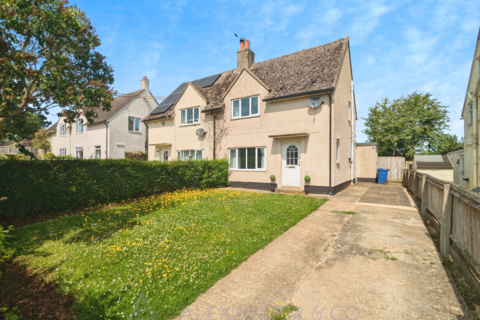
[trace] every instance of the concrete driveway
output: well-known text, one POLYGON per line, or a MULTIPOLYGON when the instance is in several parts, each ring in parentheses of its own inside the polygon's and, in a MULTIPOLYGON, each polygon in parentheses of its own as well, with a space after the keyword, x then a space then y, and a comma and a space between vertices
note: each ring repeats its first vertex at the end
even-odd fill
MULTIPOLYGON (((471 319, 463 300, 442 265, 440 257, 416 209, 404 201, 398 201, 400 205, 376 203, 360 203, 361 199, 377 186, 372 184, 358 184, 331 198, 328 202, 243 263, 229 275, 218 282, 184 311, 182 318, 193 319, 268 319, 267 307, 290 303, 301 308, 301 312, 291 318, 300 319, 471 319), (346 214, 339 211, 351 211, 357 214, 346 214)), ((396 189, 399 199, 401 194, 396 189)))

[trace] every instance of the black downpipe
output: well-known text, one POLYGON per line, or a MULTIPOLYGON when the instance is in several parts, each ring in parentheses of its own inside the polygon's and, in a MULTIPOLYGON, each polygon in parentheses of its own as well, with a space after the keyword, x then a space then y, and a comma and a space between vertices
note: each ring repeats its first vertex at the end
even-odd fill
POLYGON ((329 100, 329 194, 331 197, 332 193, 332 184, 331 180, 332 174, 332 103, 331 92, 328 92, 329 100))
POLYGON ((148 162, 148 126, 147 122, 144 122, 144 123, 146 127, 146 136, 145 149, 147 160, 148 162))

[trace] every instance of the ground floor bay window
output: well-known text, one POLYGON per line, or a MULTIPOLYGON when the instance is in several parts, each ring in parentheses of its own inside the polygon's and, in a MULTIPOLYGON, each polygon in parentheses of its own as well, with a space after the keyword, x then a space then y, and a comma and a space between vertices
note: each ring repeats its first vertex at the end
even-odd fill
POLYGON ((180 150, 178 151, 177 152, 177 156, 178 160, 202 160, 203 158, 203 150, 180 150))
POLYGON ((265 147, 253 147, 251 148, 231 148, 229 151, 229 155, 230 169, 237 170, 252 170, 265 171, 266 167, 266 154, 265 147))

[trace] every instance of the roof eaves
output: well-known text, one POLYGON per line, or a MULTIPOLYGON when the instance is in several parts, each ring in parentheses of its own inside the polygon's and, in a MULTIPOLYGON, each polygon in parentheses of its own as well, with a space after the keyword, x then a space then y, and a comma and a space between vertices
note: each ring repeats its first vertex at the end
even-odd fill
POLYGON ((474 53, 474 58, 472 64, 471 70, 468 83, 467 86, 466 93, 464 101, 464 103, 461 114, 461 119, 463 119, 464 111, 465 113, 465 108, 467 103, 468 93, 469 86, 472 80, 473 75, 474 71, 475 59, 475 54, 480 44, 480 27, 479 30, 477 37, 477 40, 474 53))
POLYGON ((332 88, 329 88, 317 90, 310 91, 297 93, 293 94, 275 97, 274 97, 263 99, 264 102, 267 102, 272 101, 285 99, 297 97, 309 95, 321 93, 330 92, 335 90, 335 87, 330 87, 332 88))

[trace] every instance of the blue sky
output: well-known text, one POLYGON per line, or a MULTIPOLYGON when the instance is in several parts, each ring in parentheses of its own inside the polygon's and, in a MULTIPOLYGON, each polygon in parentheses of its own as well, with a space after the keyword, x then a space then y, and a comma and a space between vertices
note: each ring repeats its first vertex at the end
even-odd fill
MULTIPOLYGON (((121 93, 139 90, 141 77, 149 77, 151 92, 157 96, 166 96, 181 83, 236 68, 236 52, 239 46, 234 33, 251 40, 251 48, 255 53, 257 62, 273 58, 349 36, 358 112, 357 142, 365 141, 362 118, 367 116, 368 108, 384 97, 392 99, 417 91, 423 93, 430 92, 450 110, 451 132, 463 137, 463 126, 460 118, 477 36, 480 25, 480 0, 449 1, 439 0, 411 1, 324 1, 320 0, 234 1, 174 1, 78 0, 70 2, 85 11, 102 42, 99 50, 114 69, 115 89, 121 93)), ((56 117, 50 115, 50 120, 56 121, 56 117)))

